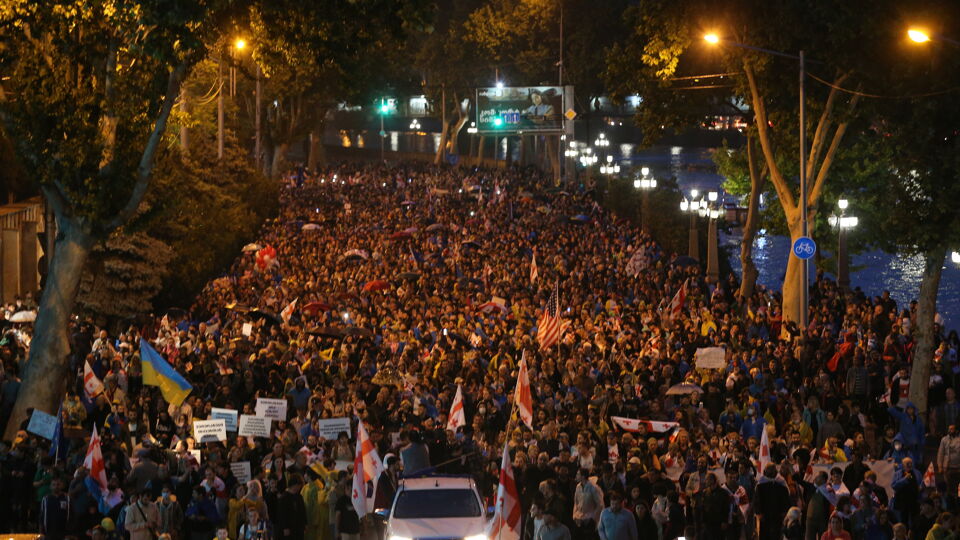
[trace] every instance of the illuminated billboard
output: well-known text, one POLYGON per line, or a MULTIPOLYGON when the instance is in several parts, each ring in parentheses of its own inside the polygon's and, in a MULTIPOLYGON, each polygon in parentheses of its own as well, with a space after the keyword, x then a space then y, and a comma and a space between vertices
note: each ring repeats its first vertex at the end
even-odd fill
POLYGON ((570 107, 565 107, 565 103, 572 103, 572 95, 566 96, 563 87, 549 86, 527 87, 479 88, 477 92, 476 105, 476 126, 478 132, 546 132, 559 133, 565 131, 565 113, 570 107))

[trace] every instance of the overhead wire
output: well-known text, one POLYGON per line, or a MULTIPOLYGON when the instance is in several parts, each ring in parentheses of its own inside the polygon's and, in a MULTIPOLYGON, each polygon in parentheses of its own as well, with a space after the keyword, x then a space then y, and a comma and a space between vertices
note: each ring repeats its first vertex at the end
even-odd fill
POLYGON ((939 91, 908 95, 898 95, 900 96, 874 94, 846 88, 836 85, 818 77, 810 72, 805 72, 809 77, 814 80, 829 87, 849 94, 867 98, 882 99, 911 99, 936 96, 954 92, 960 90, 960 85, 939 91))

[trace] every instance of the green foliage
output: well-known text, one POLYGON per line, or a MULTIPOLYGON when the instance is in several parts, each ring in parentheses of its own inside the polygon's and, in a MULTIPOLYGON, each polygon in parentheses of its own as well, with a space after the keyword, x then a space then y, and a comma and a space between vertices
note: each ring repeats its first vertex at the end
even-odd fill
MULTIPOLYGON (((688 246, 688 217, 679 211, 679 206, 682 196, 675 178, 658 180, 658 188, 649 192, 649 207, 651 214, 648 221, 651 236, 668 252, 685 253, 688 246)), ((619 216, 639 225, 641 223, 642 195, 633 185, 631 178, 614 178, 604 181, 600 188, 604 194, 602 202, 605 207, 619 216)))

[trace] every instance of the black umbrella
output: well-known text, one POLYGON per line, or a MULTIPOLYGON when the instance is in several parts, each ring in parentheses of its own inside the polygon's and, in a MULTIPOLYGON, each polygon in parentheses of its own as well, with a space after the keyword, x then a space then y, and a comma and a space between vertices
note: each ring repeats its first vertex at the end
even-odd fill
POLYGON ((354 327, 356 326, 347 328, 345 334, 348 336, 356 336, 366 338, 372 338, 374 334, 370 329, 362 327, 354 327))
POLYGON ((235 302, 225 306, 227 309, 241 313, 245 313, 250 311, 250 307, 244 304, 240 304, 235 302))
POLYGON ((257 309, 250 310, 249 313, 250 317, 254 319, 261 319, 268 323, 268 324, 281 325, 282 322, 279 316, 269 311, 257 309))
POLYGON ((309 329, 305 332, 310 335, 340 339, 346 336, 344 329, 336 327, 328 327, 317 327, 309 329))
POLYGON ((480 249, 481 245, 477 242, 476 241, 468 240, 469 241, 464 241, 461 245, 465 247, 480 249))
POLYGON ((402 280, 415 281, 420 278, 421 274, 416 272, 405 272, 397 275, 397 279, 402 280))
POLYGON ((684 267, 695 266, 699 265, 699 261, 692 257, 684 255, 678 257, 671 263, 673 266, 684 267))

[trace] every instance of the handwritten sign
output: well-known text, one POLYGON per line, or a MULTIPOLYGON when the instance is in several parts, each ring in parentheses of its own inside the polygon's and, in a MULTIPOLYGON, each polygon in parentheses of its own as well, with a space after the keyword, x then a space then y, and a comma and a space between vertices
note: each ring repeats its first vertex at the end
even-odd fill
POLYGON ((240 484, 245 484, 251 480, 251 465, 249 461, 244 461, 242 462, 234 462, 230 464, 230 468, 233 475, 240 484))
POLYGON ((53 439, 56 428, 57 421, 56 417, 39 410, 35 409, 28 424, 27 431, 40 436, 49 440, 53 439))
POLYGON ((237 432, 238 426, 237 424, 238 420, 238 411, 234 409, 218 408, 213 407, 211 410, 210 419, 223 419, 225 422, 227 432, 237 432))
POLYGON ((242 326, 242 335, 246 337, 250 337, 252 334, 253 329, 253 325, 250 323, 244 323, 242 326))
POLYGON ((285 421, 287 414, 287 403, 286 399, 258 398, 255 410, 257 416, 268 418, 280 421, 285 421))
POLYGON ((194 420, 193 425, 194 438, 199 443, 222 441, 226 441, 226 423, 222 418, 211 420, 194 420))
POLYGON ((345 418, 320 419, 318 422, 318 427, 319 435, 325 439, 330 440, 336 440, 338 437, 340 432, 346 432, 349 436, 351 433, 351 426, 349 418, 344 417, 345 418))
POLYGON ((270 429, 271 419, 259 416, 247 415, 240 415, 239 420, 239 435, 247 437, 255 437, 270 438, 270 429))
POLYGON ((706 348, 698 348, 695 354, 696 367, 700 369, 722 369, 726 368, 725 351, 722 347, 708 347, 706 348))

